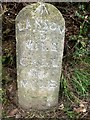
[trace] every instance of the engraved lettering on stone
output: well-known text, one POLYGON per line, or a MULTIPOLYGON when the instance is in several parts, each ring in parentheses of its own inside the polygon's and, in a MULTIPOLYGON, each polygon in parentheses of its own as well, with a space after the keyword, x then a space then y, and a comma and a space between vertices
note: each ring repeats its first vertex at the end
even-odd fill
POLYGON ((35 21, 35 28, 38 29, 39 28, 40 29, 41 28, 41 24, 37 18, 35 21))
MULTIPOLYGON (((57 30, 56 31, 58 32, 59 30, 60 34, 63 34, 64 33, 64 29, 61 29, 61 27, 57 25, 57 24, 53 22, 54 23, 51 23, 47 20, 41 20, 37 18, 35 21, 35 29, 40 30, 41 30, 42 27, 42 31, 45 32, 47 30, 48 32, 49 29, 53 31, 57 30), (50 27, 49 28, 49 26, 50 26, 50 27)), ((27 18, 25 25, 27 26, 23 26, 23 23, 18 23, 19 32, 20 31, 22 31, 27 29, 28 31, 28 29, 31 30, 30 27, 31 29, 31 25, 29 19, 27 18)), ((35 30, 32 31, 35 32, 35 30)))
POLYGON ((40 40, 44 42, 44 40, 45 42, 47 38, 46 37, 45 33, 40 35, 40 40))
POLYGON ((42 15, 44 13, 48 14, 48 11, 45 5, 43 4, 45 3, 40 3, 40 5, 36 8, 37 9, 33 12, 38 13, 42 15))
POLYGON ((21 58, 20 59, 20 63, 22 66, 26 66, 29 65, 30 61, 28 58, 24 57, 23 57, 21 58))
POLYGON ((38 73, 36 69, 31 69, 28 73, 28 77, 36 77, 37 79, 37 73, 38 73))
MULTIPOLYGON (((25 80, 21 80, 20 83, 21 86, 25 88, 26 92, 27 91, 30 89, 34 90, 32 91, 36 90, 35 86, 32 86, 32 85, 29 81, 25 80), (30 87, 30 88, 29 89, 29 87, 30 87)), ((34 83, 33 82, 33 84, 34 84, 34 83)))
POLYGON ((26 29, 30 29, 31 27, 30 21, 27 19, 26 22, 26 29))
POLYGON ((52 43, 51 47, 51 51, 56 51, 57 53, 57 43, 52 43))
POLYGON ((57 27, 56 23, 52 23, 50 26, 50 29, 54 31, 58 28, 57 27))
POLYGON ((35 44, 33 40, 28 40, 25 42, 23 43, 27 45, 25 45, 29 50, 34 51, 38 51, 39 50, 37 41, 35 44))
POLYGON ((32 40, 27 40, 26 43, 26 47, 31 50, 34 50, 34 42, 33 44, 32 40))
POLYGON ((32 60, 31 65, 36 65, 37 63, 37 61, 36 60, 32 60))
POLYGON ((41 42, 42 47, 42 51, 48 51, 48 46, 43 42, 41 42))
POLYGON ((57 85, 56 81, 50 80, 48 83, 48 90, 50 91, 54 91, 56 89, 57 85))
POLYGON ((35 109, 47 109, 51 107, 56 105, 58 103, 59 83, 61 71, 61 65, 63 52, 64 40, 65 26, 64 20, 60 12, 52 5, 45 3, 44 4, 34 3, 34 4, 27 6, 20 12, 16 19, 16 29, 17 55, 18 58, 17 63, 17 74, 18 88, 19 90, 18 95, 19 99, 19 103, 23 108, 30 109, 31 107, 35 109))
POLYGON ((47 78, 49 74, 50 73, 45 73, 45 71, 40 71, 38 74, 38 78, 40 79, 47 78))

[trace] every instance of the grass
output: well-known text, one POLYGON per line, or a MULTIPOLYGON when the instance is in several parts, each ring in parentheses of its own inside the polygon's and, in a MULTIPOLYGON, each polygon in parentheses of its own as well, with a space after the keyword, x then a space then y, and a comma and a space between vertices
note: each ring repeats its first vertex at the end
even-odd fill
POLYGON ((74 74, 72 78, 74 78, 72 80, 73 86, 76 91, 76 92, 78 95, 83 97, 88 96, 88 91, 89 93, 88 86, 90 85, 89 80, 90 80, 90 76, 89 73, 85 72, 87 71, 75 69, 74 72, 74 74))
POLYGON ((2 89, 0 87, 0 103, 2 103, 2 89))
POLYGON ((80 98, 89 96, 89 92, 90 80, 90 61, 89 57, 87 57, 83 60, 78 62, 78 66, 77 63, 73 63, 73 69, 72 67, 68 69, 72 69, 70 70, 71 71, 67 70, 68 72, 66 75, 65 72, 62 76, 61 82, 61 86, 62 86, 64 90, 64 94, 68 97, 67 98, 71 100, 73 98, 74 94, 77 96, 82 97, 80 98))
MULTIPOLYGON (((65 102, 65 106, 64 110, 66 113, 69 119, 73 119, 71 118, 75 119, 76 117, 76 113, 72 107, 70 107, 74 105, 75 106, 80 105, 80 102, 85 100, 86 102, 90 96, 89 94, 90 90, 89 92, 90 80, 90 57, 88 56, 83 57, 85 58, 80 59, 80 61, 76 60, 78 61, 73 61, 73 66, 70 66, 69 64, 69 69, 67 66, 67 71, 65 68, 65 71, 63 71, 61 79, 61 88, 65 97, 66 97, 67 101, 68 104, 71 104, 69 105, 68 106, 65 102)), ((77 118, 79 116, 78 112, 77 114, 77 118)))

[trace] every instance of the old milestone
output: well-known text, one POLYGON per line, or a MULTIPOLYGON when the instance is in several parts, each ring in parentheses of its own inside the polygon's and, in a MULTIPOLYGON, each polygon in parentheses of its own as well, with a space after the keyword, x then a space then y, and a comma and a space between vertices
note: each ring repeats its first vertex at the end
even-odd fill
POLYGON ((22 9, 19 13, 16 18, 16 44, 17 64, 17 73, 18 93, 18 101, 21 107, 25 108, 26 109, 32 108, 33 109, 48 109, 52 107, 57 105, 58 101, 60 85, 60 78, 62 66, 62 62, 64 45, 65 27, 65 23, 64 19, 62 15, 58 9, 52 5, 47 3, 35 3, 30 5, 29 5, 22 9))

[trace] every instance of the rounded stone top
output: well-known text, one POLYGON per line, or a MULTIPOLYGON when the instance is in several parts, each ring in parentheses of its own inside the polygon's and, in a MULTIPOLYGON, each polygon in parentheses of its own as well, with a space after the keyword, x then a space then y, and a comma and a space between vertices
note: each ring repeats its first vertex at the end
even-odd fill
POLYGON ((16 18, 16 22, 17 22, 21 21, 25 19, 25 21, 27 17, 30 19, 34 19, 39 18, 44 20, 48 20, 52 22, 54 22, 61 25, 61 23, 64 28, 65 24, 65 21, 61 13, 54 5, 47 3, 41 3, 37 2, 39 3, 33 3, 35 4, 28 5, 21 10, 18 14, 16 18))

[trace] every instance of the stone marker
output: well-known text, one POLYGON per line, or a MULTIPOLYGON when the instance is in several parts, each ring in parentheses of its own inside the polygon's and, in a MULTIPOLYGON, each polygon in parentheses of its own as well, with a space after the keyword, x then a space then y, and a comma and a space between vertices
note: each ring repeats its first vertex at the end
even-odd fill
POLYGON ((22 9, 19 13, 16 19, 16 39, 17 67, 17 72, 18 92, 18 99, 20 106, 21 106, 26 109, 32 108, 35 109, 47 109, 56 105, 58 102, 59 89, 60 81, 61 70, 63 53, 64 44, 65 28, 65 23, 64 19, 62 15, 58 9, 52 5, 47 3, 36 3, 29 5, 22 9))

